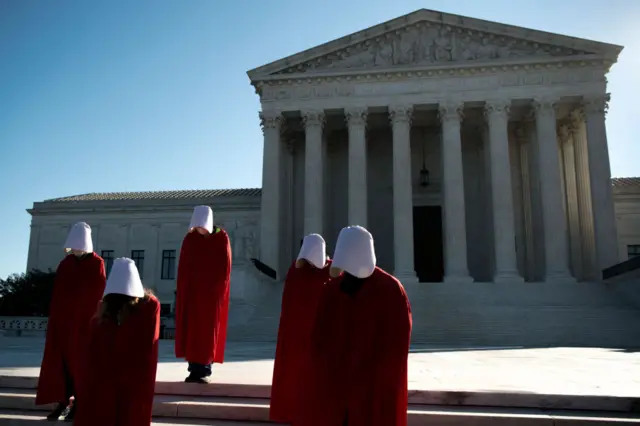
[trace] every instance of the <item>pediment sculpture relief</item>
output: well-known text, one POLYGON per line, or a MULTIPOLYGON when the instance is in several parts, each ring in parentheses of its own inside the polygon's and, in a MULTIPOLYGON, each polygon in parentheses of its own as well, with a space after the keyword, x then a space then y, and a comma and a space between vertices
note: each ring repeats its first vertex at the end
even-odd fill
POLYGON ((286 74, 318 71, 417 65, 436 65, 454 62, 475 61, 488 61, 508 58, 558 56, 568 56, 587 53, 568 48, 535 43, 530 41, 448 26, 424 22, 405 27, 336 51, 313 60, 286 69, 276 74, 286 74))

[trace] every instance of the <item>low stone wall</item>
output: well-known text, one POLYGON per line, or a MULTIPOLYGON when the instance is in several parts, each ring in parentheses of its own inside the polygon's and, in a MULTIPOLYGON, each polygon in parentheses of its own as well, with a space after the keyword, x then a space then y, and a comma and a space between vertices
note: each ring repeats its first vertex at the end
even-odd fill
POLYGON ((48 318, 44 317, 0 317, 0 332, 2 335, 13 336, 45 336, 48 324, 48 318))

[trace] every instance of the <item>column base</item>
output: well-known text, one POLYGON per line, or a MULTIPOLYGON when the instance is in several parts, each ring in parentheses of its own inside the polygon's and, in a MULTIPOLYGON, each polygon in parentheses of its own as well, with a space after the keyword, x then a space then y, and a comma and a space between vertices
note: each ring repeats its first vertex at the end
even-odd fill
POLYGON ((572 284, 577 283, 576 278, 567 273, 557 273, 553 274, 545 275, 545 283, 564 284, 572 284))
POLYGON ((524 283, 524 278, 516 272, 500 272, 494 276, 493 281, 495 283, 524 283))
POLYGON ((444 283, 463 284, 470 284, 474 282, 474 280, 471 276, 467 275, 448 275, 444 277, 443 281, 444 283))
POLYGON ((396 277, 403 285, 406 284, 414 284, 419 282, 417 275, 413 272, 394 272, 394 277, 396 277))

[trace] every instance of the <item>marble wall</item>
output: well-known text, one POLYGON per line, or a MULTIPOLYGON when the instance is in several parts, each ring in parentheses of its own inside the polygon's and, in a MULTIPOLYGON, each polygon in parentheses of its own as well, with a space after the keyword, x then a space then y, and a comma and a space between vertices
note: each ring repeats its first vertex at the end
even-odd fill
MULTIPOLYGON (((144 285, 154 290, 163 304, 172 303, 175 286, 175 279, 162 279, 162 255, 164 250, 174 250, 176 258, 174 278, 177 274, 177 266, 182 240, 188 227, 191 213, 190 208, 176 213, 168 206, 166 212, 160 211, 145 214, 135 213, 127 213, 126 209, 117 213, 94 212, 88 213, 36 216, 32 222, 28 265, 27 269, 54 270, 65 255, 63 247, 70 225, 78 221, 85 221, 91 226, 95 252, 99 254, 106 250, 113 251, 114 257, 131 257, 131 250, 144 250, 143 280, 144 285)), ((256 257, 259 244, 259 211, 257 205, 255 209, 248 211, 226 211, 216 215, 216 224, 227 231, 231 240, 234 267, 248 265, 251 258, 256 257)), ((236 295, 232 289, 232 298, 236 295)), ((239 287, 235 289, 241 291, 239 287)))

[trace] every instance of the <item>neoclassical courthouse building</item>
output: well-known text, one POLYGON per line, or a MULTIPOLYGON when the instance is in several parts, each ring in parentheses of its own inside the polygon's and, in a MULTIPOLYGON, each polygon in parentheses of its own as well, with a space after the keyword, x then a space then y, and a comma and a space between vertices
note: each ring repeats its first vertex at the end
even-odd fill
MULTIPOLYGON (((374 235, 379 266, 401 278, 409 293, 415 314, 430 326, 414 327, 414 338, 432 341, 494 342, 492 327, 502 320, 502 336, 527 332, 532 339, 547 342, 566 338, 565 331, 550 332, 553 321, 572 320, 575 309, 586 309, 604 297, 596 291, 602 270, 640 253, 640 178, 611 179, 605 120, 608 99, 606 75, 623 48, 619 46, 427 10, 420 10, 249 71, 248 75, 261 101, 260 122, 264 136, 263 180, 261 189, 244 189, 85 194, 37 202, 33 204, 28 268, 55 268, 63 254, 61 249, 70 225, 81 219, 92 225, 96 251, 110 263, 114 257, 130 256, 138 263, 146 285, 155 289, 167 311, 173 299, 178 251, 194 205, 211 204, 218 223, 230 233, 234 260, 232 283, 232 317, 249 337, 272 336, 277 320, 281 281, 304 235, 315 231, 325 236, 330 254, 340 229, 347 224, 365 225, 374 235), (277 271, 276 282, 257 272, 250 260, 255 258, 277 271), (541 307, 557 307, 547 322, 538 319, 541 307), (557 314, 567 299, 576 304, 572 313, 557 314), (271 329, 252 333, 246 331, 270 321, 271 329)), ((590 318, 601 325, 606 318, 590 318)))

